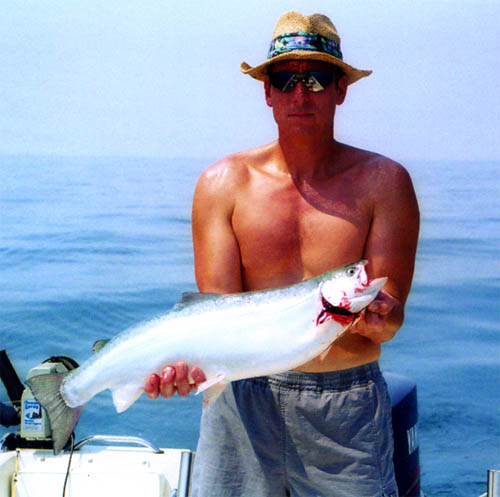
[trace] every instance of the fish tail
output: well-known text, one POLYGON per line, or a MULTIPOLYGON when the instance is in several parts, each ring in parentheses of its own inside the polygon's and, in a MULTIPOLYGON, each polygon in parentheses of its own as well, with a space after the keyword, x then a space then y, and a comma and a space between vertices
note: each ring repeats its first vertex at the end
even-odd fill
POLYGON ((56 455, 63 449, 72 433, 83 411, 84 405, 73 408, 67 405, 61 393, 61 384, 68 373, 54 373, 35 376, 27 380, 27 384, 34 396, 47 413, 52 434, 54 455, 56 455))

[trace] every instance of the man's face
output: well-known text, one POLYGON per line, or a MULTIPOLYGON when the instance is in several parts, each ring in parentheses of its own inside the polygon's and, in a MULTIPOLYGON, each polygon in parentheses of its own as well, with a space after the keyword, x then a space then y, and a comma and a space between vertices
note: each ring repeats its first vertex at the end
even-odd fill
MULTIPOLYGON (((344 75, 337 83, 333 82, 323 90, 318 92, 310 92, 300 80, 290 92, 284 92, 271 85, 267 77, 265 83, 266 101, 269 106, 273 108, 273 115, 280 130, 292 134, 306 134, 326 132, 333 134, 333 121, 336 105, 340 105, 344 101, 347 87, 347 79, 344 75)), ((272 64, 270 72, 290 71, 300 73, 310 71, 332 71, 331 65, 322 61, 306 60, 288 60, 272 64)))

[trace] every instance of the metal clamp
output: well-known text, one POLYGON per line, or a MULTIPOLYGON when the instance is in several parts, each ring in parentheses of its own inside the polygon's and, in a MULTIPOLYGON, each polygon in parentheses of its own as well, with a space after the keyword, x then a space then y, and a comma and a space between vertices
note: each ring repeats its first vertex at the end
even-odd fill
POLYGON ((176 497, 187 497, 189 496, 191 476, 191 468, 193 459, 193 455, 191 451, 183 451, 181 455, 180 472, 179 470, 178 492, 176 497))
POLYGON ((500 470, 488 470, 488 490, 487 497, 500 497, 500 470))
POLYGON ((140 445, 148 448, 152 450, 155 454, 161 454, 165 452, 151 443, 139 437, 127 436, 99 435, 94 435, 81 440, 74 445, 74 450, 78 450, 84 445, 95 442, 105 443, 110 444, 110 443, 131 445, 132 444, 140 445))

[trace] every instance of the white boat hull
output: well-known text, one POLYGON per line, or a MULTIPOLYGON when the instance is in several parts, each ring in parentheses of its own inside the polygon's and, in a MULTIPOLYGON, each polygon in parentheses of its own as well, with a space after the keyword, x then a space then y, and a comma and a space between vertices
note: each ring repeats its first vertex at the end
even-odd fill
MULTIPOLYGON (((73 453, 66 491, 66 497, 109 497, 113 496, 128 497, 143 495, 150 497, 188 496, 191 451, 180 449, 161 449, 161 454, 144 447, 108 445, 86 445, 73 453)), ((18 450, 0 453, 0 496, 33 497, 62 496, 70 454, 66 452, 54 456, 51 450, 35 449, 16 449, 18 450)))

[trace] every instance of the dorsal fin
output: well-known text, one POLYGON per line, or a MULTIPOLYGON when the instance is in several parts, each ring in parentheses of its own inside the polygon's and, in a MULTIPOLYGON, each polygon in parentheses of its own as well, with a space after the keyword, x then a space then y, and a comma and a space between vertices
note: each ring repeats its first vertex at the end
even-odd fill
POLYGON ((102 339, 94 342, 92 349, 92 351, 95 355, 97 353, 110 342, 110 339, 102 339))
POLYGON ((212 299, 217 298, 223 295, 216 293, 209 293, 187 292, 183 292, 182 296, 180 301, 176 303, 173 309, 175 310, 179 310, 194 304, 203 302, 212 299))

